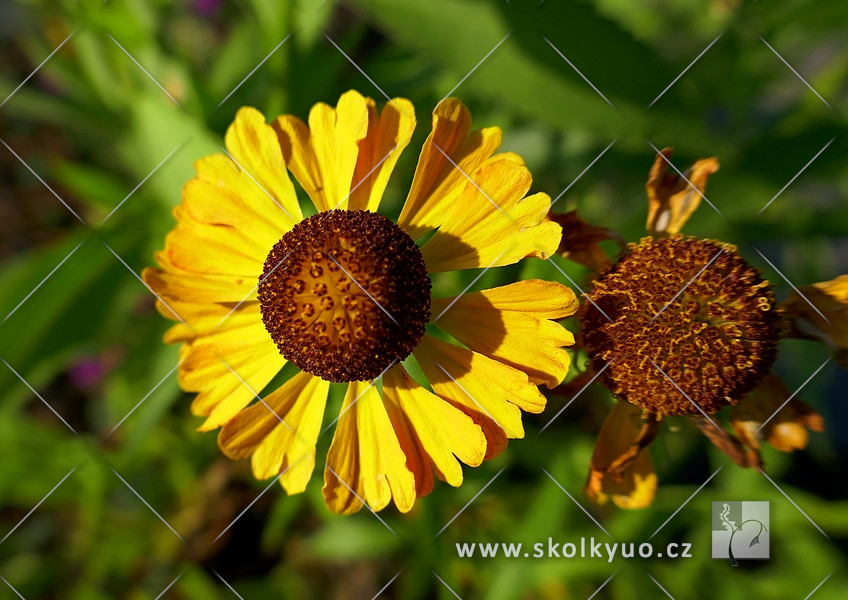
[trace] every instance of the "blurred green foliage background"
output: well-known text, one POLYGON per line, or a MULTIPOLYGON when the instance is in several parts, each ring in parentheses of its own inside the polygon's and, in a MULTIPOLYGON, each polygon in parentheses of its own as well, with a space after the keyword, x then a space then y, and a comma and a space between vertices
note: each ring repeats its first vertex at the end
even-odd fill
MULTIPOLYGON (((569 399, 552 395, 544 415, 526 417, 527 435, 490 464, 468 470, 461 489, 440 485, 407 516, 390 509, 380 514, 393 532, 367 512, 338 518, 324 508, 318 473, 306 494, 294 498, 251 478, 246 462, 230 463, 217 449, 214 434, 201 434, 176 381, 177 349, 160 343, 166 324, 137 275, 161 246, 194 160, 216 151, 238 107, 254 105, 270 119, 285 112, 305 117, 311 105, 355 88, 381 102, 384 94, 412 99, 420 125, 387 190, 385 209, 398 213, 434 105, 449 92, 469 104, 477 126, 501 126, 505 149, 521 153, 534 175, 534 188, 557 198, 555 210, 579 209, 584 218, 636 240, 643 234, 646 209, 644 186, 656 147, 673 146, 680 170, 702 157, 717 156, 723 168, 708 182, 707 195, 722 214, 703 204, 685 232, 734 242, 769 277, 782 299, 791 286, 753 251, 755 245, 797 286, 848 272, 848 173, 845 111, 848 106, 848 2, 703 1, 373 0, 294 2, 267 0, 19 0, 0 5, 0 206, 0 403, 0 597, 95 599, 362 598, 387 598, 574 599, 713 598, 804 599, 831 573, 812 599, 842 598, 848 584, 847 376, 829 362, 800 393, 826 417, 827 432, 813 435, 808 450, 790 456, 766 451, 765 460, 777 487, 759 473, 726 465, 699 494, 692 495, 726 461, 689 423, 671 421, 653 447, 662 487, 652 508, 634 512, 588 506, 581 492, 595 435, 612 402, 599 386, 585 391, 541 434, 540 429, 569 399), (620 541, 645 541, 670 517, 653 542, 691 541, 694 557, 688 560, 458 559, 455 542, 576 540, 580 535, 607 539, 575 500, 620 541), (712 500, 771 500, 772 560, 735 568, 709 557, 712 500), (659 95, 706 47, 710 47, 666 93, 659 95), (789 182, 830 140, 834 140, 789 186, 789 182), (542 465, 574 497, 573 501, 541 469, 542 465), (809 89, 777 52, 816 90, 809 89)), ((826 349, 806 342, 783 342, 776 371, 797 390, 828 356, 826 349)), ((529 277, 564 278, 548 262, 529 261, 485 274, 477 288, 529 277)), ((477 274, 465 273, 435 282, 456 294, 477 274)), ((556 263, 578 282, 585 272, 559 258, 556 263)), ((329 435, 319 442, 319 456, 325 456, 329 435)))

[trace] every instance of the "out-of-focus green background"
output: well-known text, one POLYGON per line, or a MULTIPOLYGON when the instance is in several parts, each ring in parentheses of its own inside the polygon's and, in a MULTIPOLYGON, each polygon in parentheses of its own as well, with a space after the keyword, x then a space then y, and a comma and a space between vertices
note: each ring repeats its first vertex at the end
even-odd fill
MULTIPOLYGON (((461 489, 441 484, 407 516, 389 508, 380 514, 393 533, 366 510, 350 518, 331 515, 323 505, 318 473, 306 494, 292 498, 251 478, 246 461, 234 464, 220 455, 213 433, 201 434, 175 379, 177 349, 160 343, 166 324, 137 276, 163 242, 194 160, 216 151, 237 108, 252 104, 271 118, 286 112, 305 117, 310 106, 354 88, 383 102, 383 93, 412 99, 420 126, 396 170, 384 207, 397 214, 435 103, 451 91, 471 107, 476 125, 503 128, 505 149, 521 153, 535 176, 534 188, 558 198, 555 209, 579 208, 584 218, 636 240, 643 234, 646 209, 644 186, 656 147, 675 146, 674 162, 681 170, 700 157, 717 156, 723 168, 708 182, 707 195, 724 217, 704 203, 685 231, 736 243, 785 298, 791 286, 753 250, 756 246, 797 286, 848 272, 848 39, 848 2, 645 1, 469 0, 316 2, 273 0, 20 0, 0 6, 0 211, 0 388, 0 597, 97 599, 364 598, 393 598, 532 599, 741 598, 803 600, 831 573, 811 599, 840 599, 848 585, 847 373, 828 363, 799 393, 826 418, 827 432, 813 435, 808 450, 789 456, 765 450, 769 479, 729 464, 674 514, 716 469, 729 462, 687 422, 669 422, 653 448, 662 485, 652 508, 638 512, 588 506, 582 492, 593 440, 612 401, 601 387, 584 391, 544 433, 539 430, 571 398, 551 397, 546 413, 525 418, 527 434, 495 461, 467 471, 461 489), (542 467, 618 541, 644 542, 674 513, 652 542, 691 541, 689 560, 459 559, 455 542, 566 542, 586 536, 610 540, 542 467), (735 567, 709 557, 712 500, 770 500, 772 560, 735 567), (646 108, 709 45, 709 49, 652 107, 646 108), (36 391, 79 435, 74 434, 35 395, 36 391), (832 139, 830 145, 789 185, 789 181, 832 139), (780 54, 816 91, 809 89, 776 54, 780 54), (436 534, 476 497, 440 535, 436 534)), ((794 391, 828 358, 826 349, 807 342, 783 342, 776 370, 794 391)), ((477 288, 535 275, 565 281, 551 264, 529 261, 484 275, 477 288)), ((477 274, 471 272, 435 282, 445 291, 459 293, 477 274)), ((579 282, 584 270, 558 258, 557 264, 579 282)), ((330 442, 327 434, 318 443, 321 457, 330 442)))

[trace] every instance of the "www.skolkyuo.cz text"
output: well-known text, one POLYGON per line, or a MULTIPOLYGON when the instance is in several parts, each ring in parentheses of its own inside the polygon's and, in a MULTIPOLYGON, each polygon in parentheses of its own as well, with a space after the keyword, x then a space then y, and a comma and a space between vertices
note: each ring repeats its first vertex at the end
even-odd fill
POLYGON ((671 542, 656 550, 651 542, 638 543, 634 542, 610 542, 596 541, 594 537, 586 538, 582 537, 576 542, 557 542, 550 536, 546 542, 537 542, 530 547, 520 543, 495 542, 491 543, 476 542, 466 543, 456 543, 457 555, 461 558, 494 558, 498 557, 513 558, 589 558, 605 559, 610 563, 617 557, 628 559, 633 558, 691 558, 691 543, 683 542, 671 542))

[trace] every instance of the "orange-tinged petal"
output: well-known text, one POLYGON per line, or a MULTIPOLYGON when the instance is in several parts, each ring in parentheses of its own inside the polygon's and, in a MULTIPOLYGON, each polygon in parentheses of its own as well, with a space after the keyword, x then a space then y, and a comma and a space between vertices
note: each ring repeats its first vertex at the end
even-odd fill
POLYGON ((457 201, 467 180, 465 175, 475 172, 499 147, 501 140, 501 130, 494 127, 470 132, 471 116, 467 108, 456 98, 448 98, 439 103, 433 112, 432 129, 423 146, 410 190, 397 223, 415 239, 446 222, 449 207, 457 201))
POLYGON ((446 220, 421 249, 430 272, 436 272, 508 265, 530 256, 547 258, 556 252, 561 239, 561 226, 546 219, 550 200, 545 193, 525 197, 533 179, 517 154, 504 153, 498 155, 470 174, 471 181, 466 180, 462 185, 459 197, 448 205, 446 220))
POLYGON ((389 416, 400 438, 401 445, 415 477, 417 496, 425 495, 432 487, 431 464, 441 479, 453 486, 458 486, 462 483, 463 477, 460 461, 471 466, 478 466, 484 458, 486 451, 486 439, 481 429, 466 414, 417 384, 406 372, 401 365, 397 365, 384 375, 384 395, 389 416))
POLYGON ((418 437, 409 420, 398 408, 397 403, 386 397, 385 402, 386 408, 396 433, 402 450, 406 456, 406 466, 413 474, 415 486, 416 497, 422 497, 427 495, 433 490, 434 484, 433 468, 431 459, 419 442, 418 437))
POLYGON ((408 512, 412 507, 416 498, 415 493, 414 475, 406 468, 406 457, 401 448, 384 405, 378 393, 373 386, 364 392, 360 391, 364 384, 354 385, 357 394, 361 396, 356 408, 356 416, 360 433, 359 446, 361 465, 361 475, 364 480, 365 500, 376 510, 385 507, 392 498, 400 512, 408 512))
POLYGON ((527 280, 492 289, 465 294, 458 298, 440 298, 432 301, 433 322, 471 349, 527 373, 531 382, 553 388, 566 376, 570 363, 569 353, 562 347, 573 344, 574 336, 561 325, 547 319, 560 319, 574 314, 580 304, 573 292, 561 284, 539 280, 527 280))
MULTIPOLYGON (((480 419, 492 422, 509 438, 521 438, 524 434, 521 418, 521 410, 538 413, 544 409, 546 399, 531 382, 525 373, 470 350, 425 335, 414 352, 415 356, 437 395, 465 408, 467 413, 476 413, 480 419)), ((488 440, 490 427, 482 426, 488 440)))
POLYGON ((328 455, 323 492, 327 505, 333 512, 347 514, 358 511, 364 501, 375 511, 382 509, 393 499, 400 512, 408 512, 415 502, 415 483, 413 475, 406 467, 406 459, 379 394, 370 382, 352 382, 349 386, 328 455))
POLYGON ((679 176, 676 171, 669 173, 669 160, 673 150, 666 147, 657 155, 646 185, 649 202, 649 213, 646 226, 651 235, 678 233, 699 205, 709 176, 720 168, 717 158, 699 159, 684 173, 685 179, 679 176))
POLYGON ((799 287, 797 292, 793 290, 789 295, 784 305, 787 314, 793 321, 794 334, 819 340, 826 344, 835 354, 838 363, 843 367, 848 368, 848 274, 843 274, 832 280, 799 287))
POLYGON ((218 439, 219 446, 228 457, 236 459, 252 456, 252 469, 256 479, 266 479, 283 473, 279 480, 288 494, 303 492, 314 470, 317 438, 319 434, 329 389, 329 382, 302 372, 295 375, 282 386, 266 396, 263 403, 256 403, 240 412, 224 425, 218 439))
POLYGON ((625 402, 617 402, 605 421, 598 436, 592 458, 589 478, 584 489, 589 499, 598 504, 604 504, 611 499, 616 506, 626 509, 646 508, 653 500, 657 485, 657 479, 652 458, 647 447, 643 447, 621 472, 613 473, 609 472, 610 467, 618 458, 627 453, 637 441, 643 427, 642 410, 625 402))
POLYGON ((771 372, 739 403, 733 407, 731 414, 731 426, 744 444, 758 450, 763 439, 780 451, 789 452, 806 447, 808 440, 808 429, 819 432, 823 431, 824 425, 821 416, 800 400, 792 396, 780 378, 771 372))
MULTIPOLYGON (((238 111, 235 119, 226 132, 225 142, 230 154, 264 197, 261 205, 254 205, 259 212, 285 228, 280 235, 302 218, 295 191, 286 171, 281 148, 276 134, 273 128, 265 122, 264 116, 254 108, 244 107, 238 111)), ((242 177, 240 189, 248 186, 242 177)))
POLYGON ((308 126, 294 116, 286 115, 279 117, 274 124, 287 166, 312 200, 318 210, 346 209, 359 152, 359 142, 366 137, 369 123, 369 113, 365 98, 352 89, 341 96, 335 108, 323 103, 315 104, 309 113, 308 126))
POLYGON ((352 190, 348 203, 348 210, 363 210, 376 211, 395 165, 403 149, 408 145, 416 124, 414 109, 411 103, 406 99, 396 98, 386 104, 378 116, 375 103, 371 98, 367 98, 366 103, 368 108, 369 122, 367 136, 359 142, 359 151, 352 181, 352 190))

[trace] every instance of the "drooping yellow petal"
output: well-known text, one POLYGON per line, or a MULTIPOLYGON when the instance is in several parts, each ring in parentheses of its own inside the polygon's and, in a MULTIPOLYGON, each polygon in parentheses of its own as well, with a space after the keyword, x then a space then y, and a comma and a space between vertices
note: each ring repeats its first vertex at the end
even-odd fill
POLYGON ((243 314, 227 327, 222 327, 209 333, 194 338, 182 348, 184 356, 181 361, 180 380, 187 390, 195 390, 206 385, 208 380, 205 370, 220 363, 225 362, 235 370, 235 365, 247 362, 246 355, 259 356, 269 353, 268 361, 279 365, 278 370, 286 362, 279 353, 273 341, 264 329, 257 306, 253 305, 248 314, 243 314), (273 360, 278 357, 281 363, 273 360))
POLYGON ((256 479, 266 479, 283 473, 279 480, 288 494, 303 492, 314 470, 317 438, 319 434, 329 390, 329 383, 302 371, 264 398, 264 403, 258 402, 240 412, 224 425, 218 437, 219 446, 228 457, 238 459, 252 456, 252 469, 256 479))
MULTIPOLYGON (((225 143, 230 154, 251 181, 254 186, 260 188, 262 203, 253 205, 260 214, 285 228, 279 236, 290 228, 292 224, 300 220, 302 216, 294 188, 287 174, 278 138, 273 128, 265 122, 264 116, 254 108, 244 107, 239 110, 234 121, 227 130, 225 137, 225 143)), ((243 193, 247 185, 242 177, 238 192, 243 193)), ((255 197, 247 196, 243 200, 251 199, 255 201, 255 197)))
POLYGON ((471 466, 478 466, 484 458, 486 451, 486 440, 481 429, 466 414, 417 384, 406 372, 401 365, 397 365, 384 375, 384 395, 389 416, 399 437, 407 462, 415 477, 417 496, 426 495, 432 488, 431 466, 437 471, 438 477, 453 486, 459 486, 463 479, 460 461, 471 466))
POLYGON ((563 347, 573 344, 574 336, 561 325, 548 319, 560 319, 574 314, 580 304, 573 292, 561 284, 539 280, 527 280, 492 289, 463 294, 458 298, 440 298, 432 301, 432 322, 473 350, 516 368, 528 374, 531 382, 552 388, 559 384, 568 372, 571 357, 563 347))
POLYGON ((358 511, 364 501, 375 511, 381 510, 393 499, 400 512, 408 512, 415 502, 415 483, 413 475, 406 467, 406 459, 378 391, 368 382, 352 382, 349 386, 328 455, 323 492, 327 505, 333 512, 348 514, 358 511))
POLYGON ((720 168, 717 158, 699 159, 684 173, 685 179, 679 176, 676 171, 668 173, 672 148, 665 148, 657 155, 646 185, 649 202, 649 212, 646 227, 650 235, 674 234, 679 232, 697 208, 704 192, 708 177, 720 168))
POLYGON ((498 441, 497 429, 507 438, 523 438, 524 430, 521 421, 521 410, 538 413, 544 409, 546 400, 535 385, 530 382, 526 374, 483 355, 425 335, 414 352, 415 356, 437 395, 465 408, 464 412, 478 415, 474 420, 481 425, 490 447, 502 448, 503 443, 498 441))
POLYGON ((732 408, 730 423, 744 445, 758 450, 762 439, 780 451, 789 452, 806 447, 808 440, 808 429, 819 432, 824 430, 823 418, 798 398, 794 398, 778 376, 770 372, 740 403, 732 408))
POLYGON ((793 290, 789 295, 784 305, 786 313, 793 321, 793 334, 802 337, 808 337, 822 341, 834 352, 837 362, 843 367, 848 368, 848 274, 843 274, 832 280, 799 287, 797 292, 793 290))
POLYGON ((256 319, 240 327, 235 327, 199 337, 183 345, 180 354, 181 362, 178 374, 179 383, 183 390, 199 392, 191 404, 193 414, 208 417, 199 430, 206 431, 219 427, 252 401, 280 370, 286 362, 264 329, 261 320, 256 319))
POLYGON ((359 152, 359 142, 365 138, 368 131, 369 113, 365 97, 352 89, 341 96, 335 108, 323 103, 315 104, 309 113, 308 126, 296 117, 289 115, 280 116, 274 124, 287 166, 312 200, 318 210, 346 209, 359 152))
POLYGON ((460 195, 452 202, 443 206, 447 211, 445 220, 433 236, 421 249, 430 272, 437 272, 513 264, 525 257, 549 257, 555 253, 561 240, 561 226, 546 218, 551 199, 544 193, 525 197, 533 179, 517 154, 503 153, 491 159, 469 175, 472 180, 462 183, 460 195))
POLYGON ((261 317, 258 301, 246 301, 234 307, 228 304, 206 303, 199 304, 169 300, 167 306, 160 301, 156 302, 157 311, 167 318, 174 319, 172 311, 181 317, 187 324, 178 323, 167 330, 163 338, 164 342, 170 344, 191 341, 199 337, 219 331, 245 327, 255 324, 261 317))
POLYGON ((474 173, 499 147, 501 140, 501 129, 493 127, 470 132, 471 116, 467 108, 456 98, 448 98, 439 103, 433 112, 432 129, 422 148, 410 191, 404 204, 398 223, 415 239, 447 222, 448 208, 457 202, 466 182, 465 174, 474 173))
POLYGON ((352 190, 348 203, 348 210, 363 210, 376 211, 395 165, 403 149, 408 145, 416 124, 414 109, 411 103, 406 99, 396 98, 386 103, 378 116, 374 100, 366 98, 369 124, 366 137, 359 142, 359 151, 352 181, 352 190))
POLYGON ((652 503, 657 485, 657 479, 652 458, 647 447, 641 448, 635 456, 620 472, 612 473, 609 468, 623 455, 629 452, 638 439, 640 433, 643 429, 642 410, 623 401, 617 402, 603 424, 596 443, 591 462, 590 474, 584 490, 588 498, 598 504, 605 504, 610 498, 616 506, 626 509, 645 508, 652 503))

